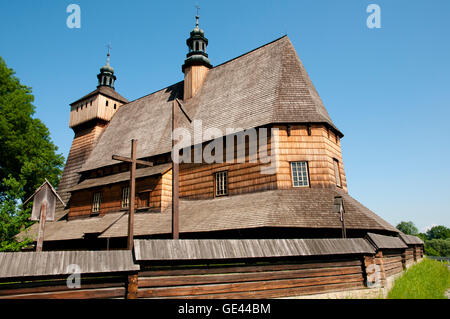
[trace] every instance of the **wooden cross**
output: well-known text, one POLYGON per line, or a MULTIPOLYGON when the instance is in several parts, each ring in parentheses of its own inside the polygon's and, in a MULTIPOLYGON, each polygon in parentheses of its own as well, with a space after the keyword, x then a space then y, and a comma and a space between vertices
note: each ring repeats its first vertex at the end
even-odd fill
POLYGON ((128 229, 127 248, 130 251, 133 247, 133 240, 134 222, 135 200, 136 192, 135 188, 136 182, 136 164, 152 167, 154 163, 140 160, 136 160, 137 140, 133 139, 131 141, 131 154, 130 158, 116 155, 112 155, 112 159, 128 163, 130 164, 130 181, 129 204, 128 229))
POLYGON ((195 6, 197 10, 197 15, 198 17, 199 13, 200 8, 198 4, 195 5, 195 6))

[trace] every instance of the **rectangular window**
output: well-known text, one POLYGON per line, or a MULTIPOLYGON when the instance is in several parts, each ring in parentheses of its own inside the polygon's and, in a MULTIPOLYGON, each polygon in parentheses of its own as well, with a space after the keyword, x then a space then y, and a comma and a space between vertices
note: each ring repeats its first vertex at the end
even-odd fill
POLYGON ((127 208, 129 207, 130 195, 130 187, 128 186, 122 188, 122 195, 121 208, 127 208))
POLYGON ((92 209, 92 213, 98 213, 100 212, 101 202, 101 192, 95 192, 93 195, 93 202, 92 209))
POLYGON ((339 187, 341 187, 341 179, 340 175, 339 164, 338 160, 334 159, 333 160, 334 164, 334 168, 336 181, 336 185, 339 187))
POLYGON ((148 208, 150 205, 150 192, 148 191, 144 192, 139 193, 138 202, 138 208, 148 208))
POLYGON ((305 187, 309 186, 308 166, 306 161, 303 161, 299 162, 291 162, 292 183, 294 187, 305 187))
POLYGON ((215 173, 215 194, 216 196, 220 196, 227 195, 228 193, 228 184, 227 171, 221 171, 223 172, 219 172, 215 173))

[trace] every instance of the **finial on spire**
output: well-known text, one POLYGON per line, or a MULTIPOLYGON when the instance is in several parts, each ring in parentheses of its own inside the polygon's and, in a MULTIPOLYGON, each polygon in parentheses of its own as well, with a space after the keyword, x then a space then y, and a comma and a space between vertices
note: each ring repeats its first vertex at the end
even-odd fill
POLYGON ((107 48, 108 48, 107 59, 107 65, 109 66, 110 57, 110 53, 112 46, 111 48, 111 43, 108 43, 107 48))
POLYGON ((106 46, 108 50, 107 53, 107 58, 106 65, 100 68, 100 72, 97 76, 98 80, 98 86, 96 87, 104 86, 108 86, 114 89, 114 81, 116 80, 116 76, 114 74, 114 70, 110 65, 110 54, 111 48, 112 48, 110 43, 109 42, 106 46))
POLYGON ((199 25, 199 12, 200 8, 198 4, 195 6, 197 11, 196 16, 196 27, 200 26, 199 25))

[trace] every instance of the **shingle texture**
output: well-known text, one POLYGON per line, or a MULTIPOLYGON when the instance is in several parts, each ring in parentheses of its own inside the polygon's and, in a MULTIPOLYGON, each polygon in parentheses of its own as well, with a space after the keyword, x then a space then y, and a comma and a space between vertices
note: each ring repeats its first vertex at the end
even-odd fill
MULTIPOLYGON (((225 136, 226 128, 241 129, 253 128, 272 123, 327 123, 334 128, 334 126, 324 106, 288 37, 284 37, 212 69, 208 73, 204 83, 195 96, 184 102, 184 108, 193 120, 201 120, 203 129, 214 128, 219 129, 225 136)), ((170 152, 171 148, 171 118, 172 102, 175 97, 182 99, 183 91, 183 81, 122 106, 116 113, 81 170, 89 170, 115 163, 111 159, 112 153, 123 155, 129 154, 129 140, 134 139, 140 140, 136 156, 140 158, 170 152)), ((179 122, 192 132, 194 123, 179 122)))
POLYGON ((85 99, 95 95, 99 93, 116 100, 124 103, 128 103, 129 101, 113 89, 109 87, 105 86, 100 86, 95 90, 84 96, 71 104, 71 105, 81 101, 85 99))
POLYGON ((356 238, 354 239, 267 239, 245 240, 134 240, 134 247, 135 257, 137 261, 177 260, 197 260, 220 259, 255 258, 274 257, 303 256, 337 255, 342 254, 371 254, 375 253, 374 248, 362 238, 356 238))
POLYGON ((139 266, 134 264, 131 251, 127 250, 116 250, 114 251, 60 251, 38 252, 26 252, 0 253, 0 278, 30 277, 41 276, 46 276, 67 275, 73 273, 69 265, 74 264, 80 266, 80 274, 119 272, 139 271, 139 266))
POLYGON ((408 245, 423 245, 424 243, 419 237, 411 235, 407 235, 401 232, 399 232, 399 237, 408 245))
MULTIPOLYGON (((348 195, 338 190, 331 189, 305 188, 306 189, 276 190, 205 200, 180 201, 180 231, 185 233, 192 232, 202 232, 263 227, 329 228, 336 229, 342 227, 339 214, 333 213, 334 203, 334 196, 339 194, 343 197, 345 208, 345 221, 347 229, 360 229, 398 232, 395 228, 348 195)), ((139 236, 159 234, 169 234, 171 230, 171 214, 170 207, 162 213, 139 213, 135 215, 135 236, 139 236)), ((125 237, 127 233, 127 220, 124 216, 99 237, 125 237)))
POLYGON ((402 249, 407 248, 407 247, 403 241, 398 237, 386 236, 378 234, 370 233, 367 234, 367 239, 378 249, 402 249))
MULTIPOLYGON (((130 180, 130 171, 114 174, 107 176, 97 178, 93 178, 84 180, 78 184, 68 190, 69 191, 73 191, 91 188, 106 185, 117 183, 130 180)), ((136 179, 164 173, 171 168, 172 164, 170 162, 165 164, 158 165, 151 167, 141 168, 136 170, 136 179)))

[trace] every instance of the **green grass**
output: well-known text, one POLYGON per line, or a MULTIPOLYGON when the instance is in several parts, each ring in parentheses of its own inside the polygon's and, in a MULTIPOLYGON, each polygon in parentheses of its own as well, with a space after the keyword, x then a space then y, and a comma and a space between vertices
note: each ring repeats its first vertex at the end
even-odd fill
POLYGON ((445 294, 446 290, 450 289, 450 272, 446 263, 443 263, 425 258, 424 260, 408 269, 404 275, 396 280, 392 289, 388 295, 388 299, 446 299, 445 294))

